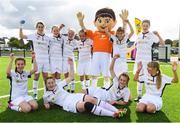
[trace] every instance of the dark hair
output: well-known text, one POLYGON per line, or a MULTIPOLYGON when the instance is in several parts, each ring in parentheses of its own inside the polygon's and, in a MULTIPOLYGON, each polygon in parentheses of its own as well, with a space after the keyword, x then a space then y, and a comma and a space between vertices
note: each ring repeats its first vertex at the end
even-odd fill
POLYGON ((51 31, 56 27, 58 26, 52 26, 51 31))
POLYGON ((156 85, 157 89, 160 89, 162 81, 161 79, 161 75, 160 66, 158 62, 157 62, 151 61, 153 62, 149 62, 147 66, 151 68, 156 68, 157 70, 156 76, 157 74, 156 85))
POLYGON ((53 79, 55 82, 55 79, 51 76, 47 77, 45 80, 45 84, 46 90, 48 90, 47 86, 47 82, 49 79, 53 79))
POLYGON ((144 23, 148 23, 150 27, 150 20, 145 19, 145 20, 142 21, 142 25, 144 23))
POLYGON ((118 27, 117 32, 123 32, 124 34, 125 31, 123 27, 118 27))
POLYGON ((112 9, 108 8, 101 8, 103 9, 99 9, 96 13, 95 16, 95 20, 96 22, 97 18, 102 17, 109 17, 113 19, 115 21, 116 21, 116 17, 114 11, 112 9))
POLYGON ((39 24, 43 25, 44 28, 44 23, 40 21, 36 23, 36 28, 37 28, 39 24))
MULTIPOLYGON (((26 64, 26 62, 24 58, 17 58, 15 59, 15 63, 16 65, 17 61, 23 61, 25 66, 26 64)), ((17 67, 15 67, 15 71, 17 72, 17 67)))
POLYGON ((124 72, 120 74, 118 79, 122 78, 120 77, 123 76, 127 78, 127 85, 130 79, 129 75, 126 73, 124 72))
POLYGON ((85 33, 86 36, 86 34, 85 30, 81 29, 79 32, 79 35, 81 33, 85 33))

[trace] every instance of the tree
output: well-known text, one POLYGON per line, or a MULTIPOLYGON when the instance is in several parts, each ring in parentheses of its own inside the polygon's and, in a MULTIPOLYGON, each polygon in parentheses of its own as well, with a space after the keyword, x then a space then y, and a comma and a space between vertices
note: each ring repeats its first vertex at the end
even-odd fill
POLYGON ((173 43, 171 39, 166 39, 165 42, 166 46, 168 44, 172 46, 172 42, 173 43))
POLYGON ((13 48, 22 49, 27 49, 25 50, 29 49, 30 49, 30 48, 32 44, 33 43, 29 42, 26 44, 24 44, 24 41, 22 39, 18 40, 17 38, 14 37, 10 38, 10 39, 8 43, 9 47, 13 48))
POLYGON ((172 43, 173 47, 179 47, 179 40, 173 40, 173 45, 172 43))
POLYGON ((8 47, 15 48, 19 48, 20 47, 19 42, 19 40, 17 38, 13 37, 12 36, 7 44, 10 46, 8 47))

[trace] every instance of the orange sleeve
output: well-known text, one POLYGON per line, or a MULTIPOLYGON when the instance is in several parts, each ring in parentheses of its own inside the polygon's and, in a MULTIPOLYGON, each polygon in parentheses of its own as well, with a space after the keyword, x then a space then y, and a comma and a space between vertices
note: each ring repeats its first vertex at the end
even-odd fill
POLYGON ((86 29, 85 31, 86 33, 86 37, 92 39, 93 41, 93 31, 91 30, 86 29))

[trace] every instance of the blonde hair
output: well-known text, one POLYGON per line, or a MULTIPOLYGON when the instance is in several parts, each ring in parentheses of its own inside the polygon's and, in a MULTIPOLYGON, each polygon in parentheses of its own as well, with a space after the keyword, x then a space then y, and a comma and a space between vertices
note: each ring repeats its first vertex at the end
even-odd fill
POLYGON ((156 76, 157 74, 156 85, 157 89, 160 89, 162 81, 161 76, 160 66, 158 62, 155 62, 153 61, 148 63, 148 67, 152 68, 156 68, 157 69, 157 73, 156 76))

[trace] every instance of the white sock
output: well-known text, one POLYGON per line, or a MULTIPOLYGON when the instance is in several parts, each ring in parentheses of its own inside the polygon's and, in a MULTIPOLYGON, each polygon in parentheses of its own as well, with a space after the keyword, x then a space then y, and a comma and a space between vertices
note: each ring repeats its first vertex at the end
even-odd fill
POLYGON ((89 87, 90 85, 90 80, 86 80, 86 87, 89 87))
POLYGON ((106 88, 106 89, 110 87, 110 83, 109 80, 104 80, 104 88, 106 88))
POLYGON ((21 108, 18 106, 14 105, 9 107, 11 108, 9 109, 14 110, 20 112, 21 112, 21 108))
POLYGON ((91 87, 92 86, 93 87, 97 87, 97 79, 92 79, 91 87))
POLYGON ((67 87, 68 91, 69 89, 70 91, 71 83, 68 83, 67 87))
POLYGON ((114 112, 108 110, 96 105, 95 104, 91 112, 96 115, 101 116, 108 116, 113 117, 114 113, 114 112))
POLYGON ((33 94, 39 95, 38 94, 38 81, 34 80, 33 81, 33 94))
POLYGON ((101 100, 98 100, 98 104, 97 105, 108 110, 112 111, 113 112, 117 112, 119 110, 117 108, 106 102, 101 100))
POLYGON ((71 90, 75 90, 75 85, 74 81, 75 80, 71 81, 71 90))
POLYGON ((84 81, 81 81, 81 85, 82 89, 86 89, 85 83, 85 79, 84 81))
POLYGON ((137 95, 141 97, 142 95, 142 91, 143 83, 137 82, 137 95))

